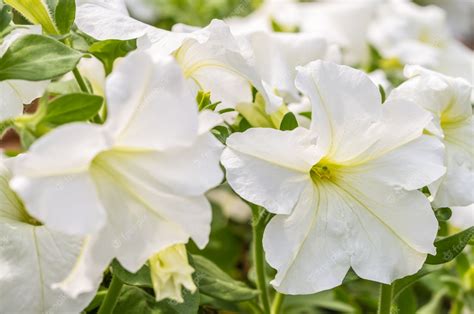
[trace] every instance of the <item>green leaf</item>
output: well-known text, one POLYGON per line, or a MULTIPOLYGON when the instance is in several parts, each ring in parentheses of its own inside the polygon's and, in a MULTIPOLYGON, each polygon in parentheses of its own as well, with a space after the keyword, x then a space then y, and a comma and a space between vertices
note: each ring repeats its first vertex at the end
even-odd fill
POLYGON ((399 313, 408 314, 416 314, 417 306, 417 301, 416 296, 413 289, 412 288, 408 288, 398 297, 398 300, 397 304, 399 313))
POLYGON ((312 117, 312 112, 301 112, 300 115, 305 117, 309 119, 313 118, 312 117))
POLYGON ((273 18, 272 17, 271 22, 272 30, 275 32, 294 33, 298 33, 299 31, 299 27, 297 26, 289 26, 279 23, 273 18))
POLYGON ((236 110, 233 108, 224 108, 226 109, 219 110, 220 115, 221 114, 229 112, 233 112, 236 110))
POLYGON ((0 122, 0 137, 2 137, 6 131, 14 125, 13 120, 5 120, 0 122))
POLYGON ((235 280, 210 261, 202 256, 196 255, 191 255, 194 262, 195 271, 195 283, 199 288, 199 292, 206 295, 219 299, 227 301, 241 301, 253 299, 258 295, 258 291, 250 288, 243 283, 235 280))
POLYGON ((99 307, 102 303, 108 291, 104 289, 105 290, 98 291, 95 297, 94 298, 86 308, 84 311, 87 312, 91 311, 99 307))
POLYGON ((417 314, 427 314, 440 313, 440 309, 443 299, 444 296, 448 294, 447 289, 443 289, 441 290, 436 292, 431 298, 429 302, 424 305, 419 309, 418 308, 417 314))
POLYGON ((246 119, 242 116, 240 116, 240 121, 238 125, 238 128, 239 132, 243 132, 252 127, 248 121, 247 119, 246 119))
POLYGON ((183 293, 184 303, 178 303, 175 301, 167 299, 159 302, 156 302, 155 298, 140 288, 131 286, 124 286, 116 306, 113 312, 115 314, 120 314, 124 313, 131 314, 194 314, 198 312, 199 304, 199 293, 192 294, 189 292, 183 293))
POLYGON ((386 99, 386 93, 382 85, 379 84, 378 86, 380 94, 381 94, 381 98, 383 104, 384 103, 386 99))
MULTIPOLYGON (((239 234, 240 230, 234 227, 234 225, 230 222, 228 217, 224 214, 222 208, 217 204, 211 201, 212 211, 212 216, 211 231, 208 245, 202 250, 197 247, 193 242, 188 243, 187 247, 189 254, 197 254, 210 260, 222 270, 228 274, 234 274, 239 271, 236 269, 239 262, 245 249, 245 241, 243 236, 239 234)), ((241 230, 246 233, 246 229, 241 230)), ((190 257, 190 261, 192 264, 192 260, 190 257)))
POLYGON ((288 314, 315 313, 326 313, 330 311, 336 313, 357 313, 352 305, 337 299, 333 289, 328 291, 323 291, 315 294, 305 295, 287 295, 285 298, 283 313, 288 314), (320 311, 317 309, 324 309, 327 311, 320 311))
POLYGON ((71 79, 73 80, 66 80, 57 81, 50 83, 47 87, 46 92, 53 95, 60 95, 74 93, 80 93, 82 92, 80 88, 75 79, 71 79))
POLYGON ((458 274, 461 278, 465 276, 469 271, 471 267, 471 264, 469 258, 467 254, 461 253, 455 260, 455 267, 458 274))
POLYGON ((23 36, 12 44, 0 59, 0 81, 14 79, 36 81, 50 79, 64 74, 72 70, 77 64, 82 56, 82 54, 49 37, 33 34, 23 36))
POLYGON ((10 6, 6 5, 5 5, 1 8, 0 13, 0 33, 6 29, 9 26, 12 19, 12 9, 10 6))
POLYGON ((89 48, 89 52, 99 59, 104 65, 107 75, 112 71, 114 61, 118 58, 127 55, 131 51, 136 50, 136 40, 127 40, 125 41, 112 39, 110 40, 100 41, 92 44, 89 48))
POLYGON ((129 285, 147 287, 152 287, 151 276, 149 266, 145 264, 142 268, 135 273, 131 273, 122 267, 118 261, 114 259, 111 265, 113 274, 117 276, 121 281, 129 285))
POLYGON ((36 137, 31 130, 25 128, 21 128, 23 129, 19 130, 20 140, 23 148, 26 150, 33 144, 36 139, 36 137))
POLYGON ((429 255, 426 261, 427 264, 431 264, 433 265, 446 263, 452 260, 463 251, 464 248, 474 235, 474 226, 456 234, 439 240, 435 242, 435 246, 437 250, 437 254, 435 256, 429 255))
POLYGON ((198 106, 198 110, 200 111, 207 107, 212 104, 211 103, 210 96, 210 92, 206 92, 202 90, 199 90, 197 94, 196 99, 198 106))
POLYGON ((355 272, 352 268, 350 268, 345 277, 343 281, 343 284, 354 281, 359 280, 360 278, 355 272))
POLYGON ((39 24, 46 33, 54 35, 59 35, 55 25, 52 20, 49 9, 47 5, 44 1, 40 0, 4 0, 4 2, 10 5, 17 11, 23 15, 27 20, 34 24, 39 24))
POLYGON ((423 267, 420 271, 415 274, 403 278, 395 281, 394 286, 393 299, 395 299, 406 289, 412 285, 419 280, 428 275, 441 269, 440 267, 427 266, 423 266, 423 267))
POLYGON ((55 11, 55 20, 57 28, 61 34, 68 34, 74 22, 75 18, 76 9, 75 0, 60 0, 57 4, 55 11))
POLYGON ((280 126, 280 130, 286 131, 288 130, 292 130, 298 127, 298 123, 295 116, 292 112, 289 112, 285 114, 281 122, 280 126))
POLYGON ((215 126, 211 131, 214 135, 221 143, 225 144, 227 139, 230 135, 231 132, 230 131, 227 127, 223 126, 215 126))
POLYGON ((382 58, 382 57, 379 51, 372 45, 368 45, 370 58, 370 61, 367 67, 366 72, 370 73, 370 72, 374 71, 379 68, 379 63, 382 58))
POLYGON ((241 309, 238 307, 243 303, 238 303, 226 301, 214 298, 211 297, 203 294, 200 294, 200 305, 202 305, 211 306, 212 308, 225 311, 224 313, 230 312, 233 313, 241 313, 241 309))
POLYGON ((69 94, 57 97, 47 105, 46 112, 42 118, 40 124, 43 124, 56 126, 77 121, 86 121, 95 116, 102 106, 103 100, 102 96, 80 93, 73 94, 69 94))
POLYGON ((437 217, 438 221, 446 221, 450 219, 452 215, 452 213, 451 209, 447 207, 442 207, 444 208, 440 208, 435 211, 436 219, 437 217))

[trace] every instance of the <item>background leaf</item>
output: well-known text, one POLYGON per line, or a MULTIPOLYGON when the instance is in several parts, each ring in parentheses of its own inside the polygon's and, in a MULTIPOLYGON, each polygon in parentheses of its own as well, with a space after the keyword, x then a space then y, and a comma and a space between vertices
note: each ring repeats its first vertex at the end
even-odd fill
POLYGON ((76 9, 75 0, 60 0, 57 4, 55 11, 55 20, 58 31, 62 34, 68 34, 74 22, 75 18, 76 9))
POLYGON ((111 265, 113 273, 123 282, 129 285, 138 286, 148 287, 152 287, 151 276, 149 266, 145 264, 139 271, 135 273, 131 273, 122 267, 118 261, 114 259, 111 265))
POLYGON ((11 7, 7 5, 3 5, 0 10, 0 33, 8 27, 12 19, 12 9, 11 7))
POLYGON ((199 289, 200 293, 219 299, 227 301, 241 301, 253 299, 258 295, 258 291, 250 288, 242 282, 237 281, 232 278, 213 263, 204 257, 197 255, 192 255, 193 263, 196 271, 195 276, 195 282, 199 289))
POLYGON ((159 302, 156 302, 155 298, 140 288, 129 286, 124 286, 116 306, 113 313, 118 314, 126 313, 129 314, 194 314, 198 312, 199 304, 199 293, 192 294, 189 292, 183 293, 184 303, 178 303, 172 300, 163 300, 159 302))
POLYGON ((298 127, 298 123, 295 116, 292 112, 287 112, 289 113, 286 113, 281 122, 280 126, 280 130, 286 131, 287 130, 292 130, 298 127))
POLYGON ((463 251, 464 248, 468 243, 474 235, 474 226, 456 234, 439 240, 435 242, 435 246, 437 250, 437 254, 434 256, 429 254, 426 262, 427 264, 431 264, 433 265, 446 263, 452 260, 463 251))
POLYGON ((49 37, 33 34, 23 36, 12 44, 0 59, 0 81, 13 79, 34 81, 47 80, 64 74, 74 69, 82 56, 82 54, 49 37))
POLYGON ((395 299, 406 289, 422 278, 440 269, 439 267, 428 266, 424 266, 422 269, 415 274, 403 278, 395 281, 394 286, 393 298, 395 299))
POLYGON ((93 95, 82 93, 76 93, 74 94, 69 94, 58 97, 46 105, 46 113, 42 118, 40 124, 44 124, 58 126, 67 123, 78 121, 85 121, 90 119, 95 116, 102 106, 103 100, 102 96, 93 95))
POLYGON ((116 59, 120 57, 124 57, 126 55, 130 52, 136 49, 136 40, 127 40, 125 41, 112 39, 110 40, 100 41, 92 44, 89 48, 89 52, 99 59, 104 65, 107 75, 112 71, 113 64, 116 59))
POLYGON ((58 35, 58 32, 50 14, 49 8, 45 2, 41 0, 4 0, 4 2, 10 5, 17 11, 22 14, 25 18, 33 24, 38 24, 42 26, 43 31, 49 34, 58 35))

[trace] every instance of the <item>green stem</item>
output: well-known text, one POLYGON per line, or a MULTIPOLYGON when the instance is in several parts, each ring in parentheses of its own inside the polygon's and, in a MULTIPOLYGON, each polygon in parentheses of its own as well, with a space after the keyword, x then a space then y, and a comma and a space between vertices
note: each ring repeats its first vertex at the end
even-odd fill
POLYGON ((284 300, 285 295, 278 292, 275 295, 272 305, 271 310, 271 314, 278 314, 281 312, 281 308, 284 300))
POLYGON ((263 234, 265 226, 265 220, 263 216, 264 214, 262 208, 262 214, 258 208, 252 206, 253 212, 253 220, 252 224, 253 230, 253 259, 255 266, 257 278, 257 287, 260 292, 260 302, 266 314, 270 313, 270 302, 269 295, 266 282, 265 269, 265 262, 263 248, 263 234))
POLYGON ((379 303, 378 314, 390 314, 391 312, 392 303, 393 289, 392 285, 381 284, 380 287, 380 294, 379 303))
POLYGON ((114 275, 110 284, 107 294, 104 299, 102 304, 99 309, 97 313, 100 314, 111 314, 113 311, 120 295, 121 290, 123 285, 123 283, 118 277, 114 275))
POLYGON ((259 305, 254 301, 248 301, 247 304, 250 309, 251 309, 254 314, 263 314, 263 312, 259 305))
POLYGON ((84 80, 77 67, 75 67, 72 72, 82 92, 86 93, 90 93, 89 89, 87 86, 87 85, 84 80))
MULTIPOLYGON (((90 93, 90 91, 86 83, 77 67, 75 67, 72 72, 82 92, 86 93, 90 93)), ((63 39, 65 44, 70 47, 73 48, 73 45, 70 37, 66 37, 63 39)))

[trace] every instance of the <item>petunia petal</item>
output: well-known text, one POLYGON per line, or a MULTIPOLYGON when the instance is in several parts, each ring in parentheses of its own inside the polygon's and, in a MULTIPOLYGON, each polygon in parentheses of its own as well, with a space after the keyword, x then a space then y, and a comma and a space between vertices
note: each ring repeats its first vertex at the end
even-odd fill
POLYGON ((245 58, 240 46, 228 27, 223 21, 213 20, 207 27, 192 33, 187 34, 187 38, 183 41, 183 45, 175 52, 176 59, 183 69, 186 78, 190 79, 201 89, 211 92, 214 101, 222 101, 225 107, 234 107, 240 102, 247 102, 252 99, 251 86, 253 85, 263 96, 267 105, 266 109, 269 114, 275 112, 282 103, 281 98, 276 96, 256 70, 252 61, 245 58), (215 80, 216 75, 222 75, 223 81, 215 80))
POLYGON ((1 121, 16 117, 23 113, 23 103, 20 96, 18 94, 11 86, 8 82, 9 81, 0 82, 0 119, 1 121))
POLYGON ((191 235, 199 247, 203 247, 207 242, 210 231, 211 211, 210 205, 204 196, 190 197, 183 197, 161 192, 154 187, 144 185, 116 169, 95 165, 93 169, 94 178, 97 184, 104 206, 107 210, 108 222, 100 231, 87 238, 81 254, 73 270, 67 278, 56 286, 73 297, 89 291, 101 280, 103 272, 113 258, 117 258, 122 265, 131 272, 136 272, 147 260, 152 255, 171 245, 179 243, 186 243, 191 235))
POLYGON ((349 235, 347 222, 344 218, 344 203, 338 195, 332 190, 323 188, 319 189, 313 186, 311 182, 306 183, 299 197, 291 215, 277 215, 270 221, 265 230, 263 242, 267 263, 277 270, 277 275, 271 283, 277 291, 287 294, 308 294, 332 288, 341 284, 344 277, 350 267, 350 253, 345 241, 349 235))
POLYGON ((458 228, 462 229, 466 229, 471 227, 474 226, 474 204, 464 207, 452 207, 452 216, 449 221, 450 224, 458 228))
POLYGON ((471 190, 474 185, 474 148, 473 144, 474 132, 474 121, 472 117, 471 118, 449 126, 444 126, 446 155, 445 159, 447 169, 446 176, 439 180, 439 187, 432 192, 435 196, 433 202, 436 207, 467 206, 474 203, 474 192, 471 190))
POLYGON ((241 134, 237 133, 228 138, 227 146, 221 158, 222 163, 226 169, 227 179, 230 185, 240 196, 253 203, 263 206, 272 213, 290 213, 298 198, 305 184, 309 179, 309 172, 312 166, 317 163, 321 156, 316 147, 316 137, 308 130, 301 128, 286 132, 272 129, 260 128, 253 128, 241 134))
POLYGON ((7 313, 71 313, 82 311, 92 299, 95 294, 96 286, 91 289, 91 293, 85 294, 76 299, 70 298, 58 291, 52 290, 52 284, 63 279, 72 268, 75 260, 79 254, 82 242, 81 238, 55 232, 32 221, 22 204, 14 193, 8 186, 9 172, 0 164, 0 187, 2 191, 0 198, 1 209, 0 214, 0 231, 1 235, 0 256, 0 311, 7 313))
POLYGON ((30 104, 34 100, 42 96, 47 87, 50 82, 49 80, 41 81, 37 82, 33 82, 21 80, 8 80, 7 82, 11 87, 18 95, 22 101, 23 104, 30 104))
POLYGON ((106 142, 98 126, 85 124, 70 124, 56 129, 38 140, 31 147, 29 152, 16 158, 12 164, 13 177, 10 184, 22 199, 32 215, 55 230, 71 234, 86 234, 99 228, 105 223, 105 214, 97 195, 94 184, 87 172, 90 164, 95 156, 102 150, 106 148, 106 142))
POLYGON ((418 66, 406 66, 404 70, 404 75, 410 79, 408 80, 392 91, 389 97, 391 99, 404 99, 409 100, 431 112, 437 118, 442 118, 446 121, 457 121, 468 118, 472 115, 472 108, 470 104, 470 97, 472 89, 468 82, 460 78, 452 78, 433 71, 428 70, 418 66))
POLYGON ((393 189, 385 186, 370 184, 363 187, 326 181, 318 183, 314 186, 307 186, 301 195, 292 214, 288 216, 278 215, 268 224, 264 237, 264 246, 267 260, 278 272, 272 284, 278 291, 288 294, 309 294, 336 287, 341 283, 351 266, 362 278, 388 283, 394 280, 414 273, 420 269, 428 253, 435 253, 433 243, 437 230, 437 222, 427 199, 418 191, 402 191, 394 198, 386 197, 393 189), (420 223, 425 227, 420 233, 420 223))
POLYGON ((284 95, 287 100, 296 101, 300 98, 294 82, 296 75, 296 67, 304 65, 311 61, 325 58, 327 51, 327 42, 320 37, 310 34, 304 34, 255 32, 243 36, 244 42, 248 44, 248 48, 253 55, 257 69, 263 80, 278 91, 280 95, 284 95))
POLYGON ((144 186, 153 186, 165 191, 179 195, 201 195, 211 188, 219 184, 223 178, 223 173, 219 164, 219 159, 224 146, 212 135, 207 133, 199 136, 197 140, 190 146, 156 152, 156 151, 141 152, 116 150, 112 153, 107 153, 107 163, 122 173, 126 173, 129 180, 133 179, 144 186))
POLYGON ((397 279, 416 273, 422 266, 428 253, 435 254, 435 248, 433 244, 438 230, 438 223, 426 197, 420 191, 408 191, 401 189, 396 190, 381 184, 364 181, 364 176, 351 176, 347 175, 344 180, 348 184, 340 184, 350 207, 357 217, 357 228, 353 228, 353 254, 351 260, 351 265, 355 272, 363 278, 379 282, 390 283, 397 279))
POLYGON ((318 134, 321 147, 328 159, 337 162, 343 162, 356 156, 378 140, 382 110, 380 94, 377 88, 363 72, 344 66, 325 61, 318 60, 303 67, 298 67, 298 72, 296 80, 296 86, 304 95, 308 96, 312 104, 312 113, 313 117, 311 128, 318 134))
POLYGON ((196 102, 189 90, 179 66, 171 57, 164 57, 159 61, 153 62, 150 56, 144 52, 135 52, 126 57, 116 68, 107 80, 106 91, 108 103, 108 118, 105 127, 115 142, 115 146, 155 149, 161 150, 170 147, 190 145, 198 135, 198 115, 196 102))
POLYGON ((2 312, 9 313, 66 313, 80 312, 87 306, 94 296, 97 285, 91 288, 90 293, 83 294, 76 299, 71 298, 58 291, 52 290, 52 285, 56 282, 64 279, 73 266, 76 258, 79 254, 82 242, 79 238, 52 231, 43 226, 34 226, 23 223, 2 222, 0 224, 0 231, 4 240, 0 248, 0 308, 2 312))
POLYGON ((424 128, 431 120, 431 115, 426 111, 412 103, 402 100, 389 100, 383 106, 383 127, 380 134, 380 139, 367 150, 348 163, 351 167, 351 172, 366 176, 367 180, 376 180, 382 184, 387 184, 397 188, 404 188, 410 190, 419 189, 432 183, 446 173, 443 165, 444 155, 444 145, 435 136, 422 135, 424 128))
MULTIPOLYGON (((154 216, 161 223, 165 222, 185 232, 196 240, 200 246, 206 243, 210 228, 210 205, 203 195, 187 196, 182 193, 174 193, 164 188, 162 183, 151 184, 143 173, 144 168, 140 171, 140 162, 142 161, 139 157, 126 159, 121 158, 120 152, 112 151, 100 157, 93 167, 93 175, 95 180, 103 181, 104 177, 108 179, 102 184, 98 183, 105 192, 100 192, 102 202, 112 202, 114 186, 123 191, 124 204, 133 204, 142 208, 139 212, 146 211, 147 216, 154 216), (105 187, 106 183, 110 186, 105 187)), ((104 204, 109 213, 109 219, 115 219, 113 206, 104 204)), ((158 233, 163 237, 167 233, 156 228, 158 233)), ((137 214, 136 210, 132 207, 128 211, 137 214)), ((195 189, 202 188, 197 181, 195 189)), ((219 180, 223 177, 219 170, 218 174, 219 180)), ((220 182, 213 182, 214 186, 220 182)), ((210 183, 205 181, 204 186, 210 183)))
POLYGON ((112 1, 104 0, 77 0, 77 9, 75 22, 80 30, 93 37, 99 40, 116 39, 125 40, 137 38, 146 34, 150 34, 159 38, 166 35, 168 32, 143 23, 130 17, 125 4, 124 0, 116 0, 112 1))

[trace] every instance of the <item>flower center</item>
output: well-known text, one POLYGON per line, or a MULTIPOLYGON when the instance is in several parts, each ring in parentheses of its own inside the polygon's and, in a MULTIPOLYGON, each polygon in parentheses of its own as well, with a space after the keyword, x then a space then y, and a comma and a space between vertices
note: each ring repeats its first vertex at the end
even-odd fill
POLYGON ((318 181, 326 179, 330 180, 333 174, 332 175, 330 167, 326 164, 322 163, 318 163, 311 168, 310 174, 313 181, 318 181))

